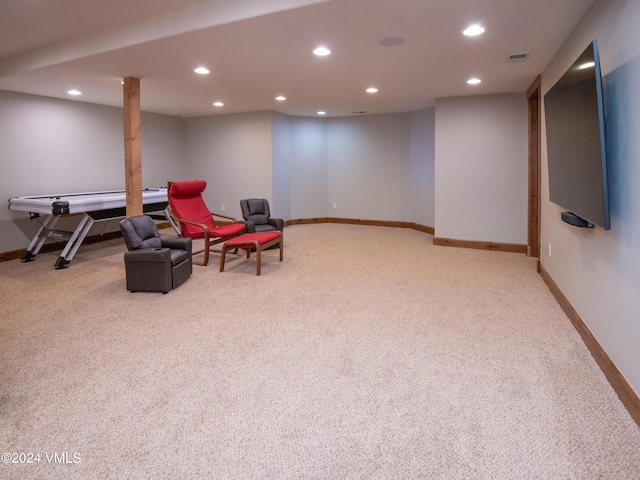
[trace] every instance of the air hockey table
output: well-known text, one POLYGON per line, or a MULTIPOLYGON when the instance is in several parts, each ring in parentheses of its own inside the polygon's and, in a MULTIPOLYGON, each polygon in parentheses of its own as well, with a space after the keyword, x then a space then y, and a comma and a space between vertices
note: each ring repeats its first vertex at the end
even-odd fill
MULTIPOLYGON (((57 241, 67 241, 54 266, 58 269, 65 268, 71 261, 94 223, 123 218, 126 216, 126 191, 122 190, 16 197, 9 198, 9 210, 29 212, 31 219, 39 218, 40 214, 47 214, 40 228, 20 259, 24 262, 33 261, 48 238, 57 241), (58 230, 54 229, 61 216, 83 214, 74 231, 58 230)), ((167 187, 163 188, 149 188, 142 190, 143 213, 155 216, 163 215, 173 225, 168 212, 167 187)))

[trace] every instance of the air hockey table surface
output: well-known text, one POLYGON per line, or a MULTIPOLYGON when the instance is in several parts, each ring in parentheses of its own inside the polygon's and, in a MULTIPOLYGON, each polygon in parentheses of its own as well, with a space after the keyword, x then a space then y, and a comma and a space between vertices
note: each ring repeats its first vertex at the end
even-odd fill
MULTIPOLYGON (((44 213, 46 217, 41 226, 22 256, 22 261, 27 262, 33 260, 47 239, 67 241, 61 254, 55 264, 56 269, 65 268, 70 262, 94 223, 126 217, 126 190, 121 190, 14 197, 9 199, 8 206, 9 210, 28 212, 32 219, 37 218, 44 213), (54 229, 56 223, 63 215, 83 214, 74 232, 54 229)), ((147 214, 161 214, 172 223, 167 210, 168 203, 166 186, 162 188, 145 188, 142 193, 143 212, 147 214)))
MULTIPOLYGON (((100 211, 118 208, 126 207, 126 192, 121 190, 59 194, 34 196, 12 197, 9 201, 9 209, 12 210, 43 214, 71 214, 100 211)), ((167 202, 167 188, 157 188, 155 189, 144 189, 142 195, 144 204, 167 202)))

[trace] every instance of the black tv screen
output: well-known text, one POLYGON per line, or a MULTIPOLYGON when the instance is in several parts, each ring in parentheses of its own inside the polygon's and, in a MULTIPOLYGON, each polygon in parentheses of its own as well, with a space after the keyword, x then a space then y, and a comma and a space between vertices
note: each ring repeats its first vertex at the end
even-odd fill
POLYGON ((600 68, 597 41, 594 40, 549 91, 544 96, 550 198, 552 202, 570 211, 562 213, 562 219, 576 226, 591 227, 595 224, 606 230, 610 229, 610 222, 606 168, 604 117, 601 72, 600 68))

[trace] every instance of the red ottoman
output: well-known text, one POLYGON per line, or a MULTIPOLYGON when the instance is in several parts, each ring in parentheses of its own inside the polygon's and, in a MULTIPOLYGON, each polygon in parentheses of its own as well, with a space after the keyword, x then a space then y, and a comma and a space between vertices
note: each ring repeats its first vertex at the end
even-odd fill
POLYGON ((232 239, 226 241, 222 244, 222 248, 220 264, 220 272, 224 271, 226 252, 230 249, 246 249, 247 253, 247 259, 250 258, 251 250, 255 248, 257 253, 256 262, 256 275, 260 275, 261 271, 261 251, 274 245, 279 243, 280 257, 281 262, 283 259, 283 239, 282 232, 277 231, 272 232, 250 233, 241 235, 232 239))

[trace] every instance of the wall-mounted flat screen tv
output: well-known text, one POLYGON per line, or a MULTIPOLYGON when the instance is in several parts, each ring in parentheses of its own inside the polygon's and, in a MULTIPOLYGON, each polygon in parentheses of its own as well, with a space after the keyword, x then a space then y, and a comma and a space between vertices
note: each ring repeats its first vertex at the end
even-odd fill
POLYGON ((610 229, 610 220, 606 171, 605 134, 602 83, 597 41, 594 40, 549 91, 544 95, 550 200, 568 211, 562 213, 561 218, 567 223, 581 227, 599 226, 606 230, 610 229))

